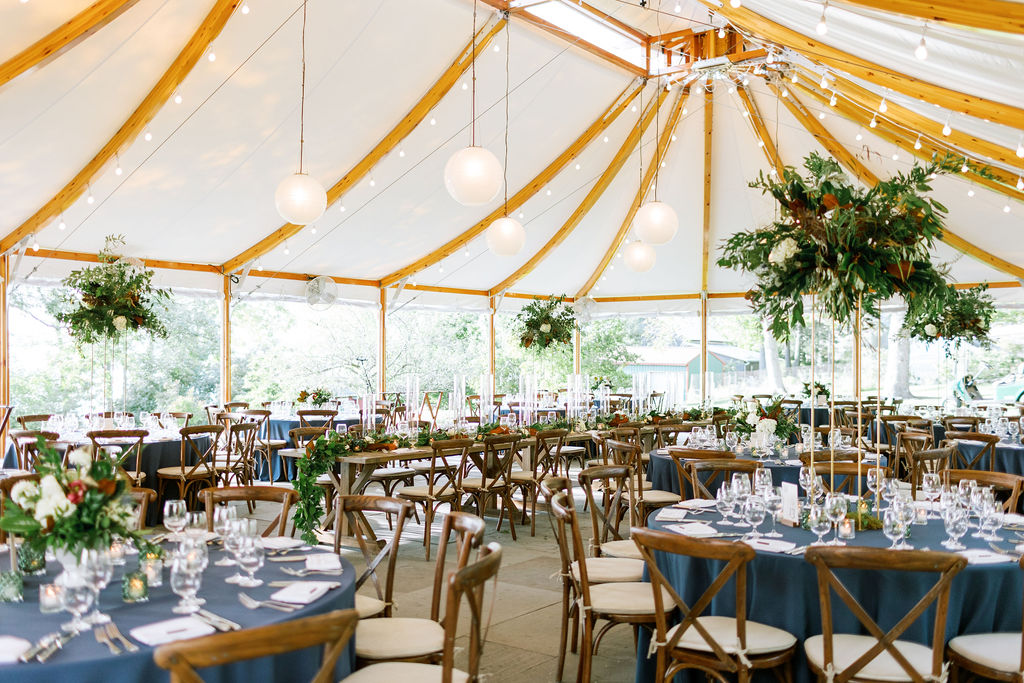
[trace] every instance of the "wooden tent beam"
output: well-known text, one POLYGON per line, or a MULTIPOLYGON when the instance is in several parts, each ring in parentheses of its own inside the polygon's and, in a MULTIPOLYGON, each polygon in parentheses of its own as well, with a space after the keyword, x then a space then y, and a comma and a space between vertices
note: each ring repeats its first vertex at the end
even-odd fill
POLYGON ((761 147, 765 154, 768 162, 772 165, 776 172, 776 177, 780 180, 784 178, 784 166, 779 156, 777 148, 768 131, 763 119, 755 102, 744 86, 737 86, 737 92, 752 125, 755 135, 758 139, 761 147))
POLYGON ((608 188, 623 166, 635 147, 640 143, 644 133, 654 119, 667 93, 665 89, 659 87, 653 100, 642 114, 640 121, 635 125, 605 170, 584 198, 566 221, 544 245, 541 249, 514 272, 489 290, 490 295, 496 295, 506 290, 528 274, 571 234, 608 188))
MULTIPOLYGON (((817 118, 808 113, 802 103, 797 100, 792 91, 783 101, 791 112, 804 126, 829 152, 834 157, 868 186, 873 187, 879 179, 855 157, 851 154, 818 122, 817 118)), ((994 255, 982 249, 944 228, 941 240, 950 246, 994 268, 1017 278, 1024 278, 1024 269, 994 255)), ((775 92, 779 92, 773 84, 769 84, 775 92)))
MULTIPOLYGON (((992 142, 988 140, 954 128, 948 137, 941 134, 944 124, 886 99, 887 112, 878 114, 879 117, 907 127, 936 140, 945 140, 971 157, 984 157, 1012 167, 1019 167, 1024 163, 1016 155, 1016 150, 992 142)), ((882 97, 844 78, 834 75, 833 88, 839 95, 873 112, 877 113, 882 97)), ((821 76, 802 69, 801 73, 812 83, 817 83, 821 76)))
MULTIPOLYGON (((411 133, 451 89, 477 56, 504 25, 505 20, 501 19, 488 29, 486 24, 464 48, 438 79, 400 121, 360 160, 340 179, 326 191, 329 206, 340 199, 345 193, 361 181, 379 161, 411 133)), ((239 270, 243 265, 264 255, 299 232, 303 226, 287 223, 251 247, 225 262, 222 266, 224 273, 239 270)))
MULTIPOLYGON (((963 154, 955 148, 952 152, 947 148, 936 144, 929 138, 924 137, 920 138, 921 150, 915 150, 914 145, 917 139, 913 134, 886 118, 879 115, 876 119, 877 126, 869 132, 896 145, 922 159, 928 161, 936 154, 941 157, 948 153, 963 154)), ((988 170, 994 177, 988 178, 972 170, 961 174, 967 179, 1007 197, 1024 202, 1024 193, 1016 189, 1015 184, 1019 176, 994 166, 987 166, 988 170)), ((838 99, 836 106, 830 108, 845 117, 869 128, 871 117, 868 112, 856 105, 843 99, 838 99)), ((824 106, 828 101, 829 97, 817 89, 799 82, 800 89, 824 106)))
POLYGON ((657 146, 658 152, 650 163, 631 205, 627 211, 619 229, 598 265, 582 287, 576 292, 576 298, 581 298, 587 295, 598 281, 625 239, 637 212, 642 205, 658 173, 662 163, 666 157, 679 121, 683 107, 688 95, 688 89, 683 88, 680 92, 664 128, 660 133, 660 140, 657 146))
POLYGON ((944 24, 1011 33, 1024 33, 1024 7, 1021 3, 1002 0, 972 0, 968 3, 961 0, 839 0, 840 4, 898 14, 932 23, 944 24))
POLYGON ((704 96, 705 101, 704 108, 703 165, 703 178, 702 235, 702 256, 701 291, 705 293, 708 289, 709 262, 711 247, 711 211, 712 155, 713 103, 713 91, 705 91, 704 96))
POLYGON ((37 231, 80 197, 89 185, 102 171, 104 167, 113 157, 130 144, 172 95, 201 57, 208 46, 220 32, 241 0, 216 0, 213 7, 168 68, 142 101, 117 131, 85 166, 50 200, 34 214, 0 241, 0 253, 9 250, 23 238, 37 231))
POLYGON ((0 65, 0 87, 33 68, 55 58, 102 28, 136 4, 139 0, 97 0, 69 20, 0 65))
MULTIPOLYGON (((217 274, 221 273, 219 267, 213 265, 162 260, 150 259, 142 259, 145 266, 150 268, 202 272, 217 274)), ((94 253, 79 252, 41 248, 36 251, 31 251, 26 254, 32 257, 85 262, 99 262, 98 256, 94 253)))
MULTIPOLYGON (((508 199, 507 211, 512 213, 528 201, 545 186, 588 146, 595 138, 608 128, 640 93, 643 87, 642 83, 631 90, 627 86, 600 116, 534 178, 508 199)), ((485 231, 492 222, 505 215, 504 203, 470 228, 418 260, 382 278, 382 286, 390 286, 405 278, 432 266, 443 259, 460 250, 467 244, 485 231)))
POLYGON ((231 352, 231 299, 232 295, 231 288, 232 284, 230 275, 223 275, 223 284, 222 312, 221 365, 221 380, 222 404, 232 401, 231 352))
POLYGON ((739 27, 766 40, 792 49, 833 69, 959 113, 1017 127, 1019 121, 1024 120, 1024 109, 1015 106, 952 90, 884 67, 831 46, 811 37, 778 24, 744 7, 734 8, 728 5, 718 7, 713 0, 698 0, 739 27))

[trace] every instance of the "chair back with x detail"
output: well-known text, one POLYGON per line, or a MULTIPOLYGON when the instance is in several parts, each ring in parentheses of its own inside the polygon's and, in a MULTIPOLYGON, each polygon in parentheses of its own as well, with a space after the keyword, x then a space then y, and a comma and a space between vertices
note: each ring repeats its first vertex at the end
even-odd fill
POLYGON ((954 445, 949 464, 952 469, 966 469, 995 471, 995 447, 1000 441, 999 435, 970 431, 946 431, 943 445, 954 445), (960 441, 981 442, 983 445, 979 452, 972 457, 961 448, 960 441))
POLYGON ((943 673, 944 646, 950 586, 953 579, 968 563, 962 555, 922 550, 899 551, 899 562, 893 562, 892 552, 882 548, 812 546, 805 551, 805 559, 816 568, 823 635, 809 637, 805 642, 808 663, 816 676, 838 683, 847 683, 852 680, 909 680, 915 683, 927 683, 946 679, 943 673), (884 631, 857 600, 836 574, 836 570, 843 570, 843 576, 850 577, 849 571, 885 572, 890 571, 929 573, 938 575, 935 581, 910 610, 889 631, 884 631), (839 597, 869 635, 834 634, 832 592, 839 597), (934 602, 935 606, 931 634, 932 647, 897 639, 927 611, 934 602), (911 661, 919 664, 930 663, 923 671, 911 661), (841 669, 836 666, 837 659, 847 665, 841 669), (891 657, 879 658, 883 652, 891 657))
POLYGON ((602 546, 613 543, 625 544, 629 542, 618 531, 622 519, 630 506, 631 480, 631 472, 629 467, 620 465, 586 467, 578 476, 578 480, 584 491, 590 512, 592 525, 591 553, 595 558, 603 555, 602 546), (598 487, 602 495, 602 499, 598 501, 597 494, 598 487))
POLYGON ((337 410, 317 409, 306 409, 297 411, 301 428, 311 428, 315 427, 326 433, 332 426, 337 414, 337 410))
POLYGON ((690 481, 694 487, 694 498, 715 499, 712 489, 718 490, 714 485, 721 476, 722 483, 730 480, 732 473, 743 473, 752 476, 755 471, 761 467, 761 463, 755 461, 724 458, 726 459, 709 459, 692 461, 687 464, 690 481), (708 476, 701 477, 702 473, 708 476))
POLYGON ((412 514, 414 506, 411 502, 392 497, 343 495, 337 497, 337 515, 345 515, 365 561, 365 568, 356 581, 356 592, 370 579, 376 594, 375 610, 372 616, 392 617, 394 579, 398 556, 399 542, 405 523, 412 514), (365 512, 379 512, 393 515, 395 519, 394 536, 379 548, 376 542, 367 542, 366 530, 371 528, 365 516, 365 512), (383 583, 377 572, 378 568, 386 559, 386 564, 383 569, 383 583))
POLYGON ((141 457, 144 440, 150 433, 146 430, 99 430, 86 432, 86 436, 90 439, 94 456, 101 450, 108 452, 118 450, 114 456, 117 461, 119 470, 132 481, 132 486, 140 487, 146 476, 141 467, 141 457))
MULTIPOLYGON (((24 430, 12 430, 9 435, 14 446, 17 460, 17 469, 32 470, 38 448, 39 437, 48 445, 54 443, 59 439, 59 434, 55 432, 22 429, 24 430)), ((66 452, 64 459, 66 465, 66 452)))
MULTIPOLYGON (((747 544, 711 539, 697 539, 644 527, 634 527, 630 532, 647 566, 656 606, 655 634, 653 644, 657 653, 657 681, 671 681, 681 671, 689 669, 737 674, 740 682, 748 681, 753 669, 770 669, 790 665, 798 639, 783 630, 757 623, 757 642, 748 639, 747 604, 747 566, 757 553, 747 544), (703 590, 691 605, 681 596, 662 572, 655 556, 656 552, 686 556, 725 564, 712 580, 685 587, 687 592, 694 595, 703 590), (718 595, 731 582, 735 586, 735 613, 733 617, 704 616, 718 595), (677 610, 681 620, 670 629, 668 617, 677 610), (671 604, 665 604, 665 596, 671 597, 671 604)), ((791 680, 788 669, 778 680, 791 680)))
POLYGON ((516 540, 515 504, 512 499, 513 483, 511 476, 511 469, 519 454, 521 438, 517 435, 494 435, 484 438, 484 449, 482 453, 465 450, 458 472, 455 486, 460 498, 466 497, 474 502, 479 515, 483 516, 488 501, 493 499, 496 504, 500 498, 501 508, 497 525, 499 532, 504 516, 508 516, 511 535, 516 540), (466 476, 469 474, 479 474, 479 476, 466 476))
POLYGON ((240 501, 249 503, 262 502, 278 503, 280 507, 278 513, 267 525, 261 535, 263 537, 284 536, 290 515, 290 508, 299 501, 299 494, 293 489, 268 485, 258 486, 212 487, 203 490, 200 495, 206 509, 208 531, 213 532, 215 524, 215 509, 217 505, 240 501))

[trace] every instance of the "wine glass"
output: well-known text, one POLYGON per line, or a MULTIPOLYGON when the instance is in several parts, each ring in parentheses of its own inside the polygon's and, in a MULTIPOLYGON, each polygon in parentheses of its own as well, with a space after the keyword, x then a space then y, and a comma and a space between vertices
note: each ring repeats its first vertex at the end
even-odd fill
POLYGON ((94 592, 91 583, 82 576, 73 576, 70 580, 66 581, 61 592, 61 606, 73 616, 72 620, 62 625, 63 630, 75 634, 88 630, 90 625, 83 617, 93 602, 94 592))
MULTIPOLYGON (((904 495, 898 495, 894 500, 895 509, 905 532, 915 520, 917 514, 915 505, 908 492, 904 495)), ((913 548, 912 544, 906 543, 905 535, 898 548, 908 550, 913 548)))
POLYGON ((110 582, 113 572, 113 564, 108 549, 88 550, 83 552, 81 558, 81 565, 85 579, 93 590, 94 597, 93 601, 94 610, 85 620, 88 624, 98 625, 110 622, 111 618, 99 610, 100 593, 110 582))
POLYGON ((771 515, 772 524, 772 528, 769 533, 763 534, 768 538, 779 538, 783 536, 776 528, 777 521, 783 507, 780 487, 773 487, 764 491, 764 495, 766 510, 771 515))
POLYGON ((743 519, 752 527, 752 531, 746 536, 756 541, 761 536, 758 527, 764 522, 766 514, 766 507, 764 498, 760 496, 751 495, 746 497, 743 507, 743 519))
POLYGON ((201 572, 197 569, 189 569, 187 565, 181 562, 174 562, 171 567, 170 578, 170 585, 173 592, 182 599, 171 611, 177 614, 191 614, 196 612, 200 609, 200 605, 196 599, 196 595, 201 585, 201 572))
POLYGON ((721 525, 734 526, 733 522, 727 521, 732 512, 736 501, 734 497, 731 485, 727 482, 723 482, 716 492, 716 509, 722 516, 721 525))
POLYGON ((733 431, 729 431, 725 437, 725 441, 726 445, 729 450, 734 452, 739 442, 739 436, 733 431))
POLYGON ((772 472, 769 468, 762 467, 754 472, 754 492, 763 495, 765 491, 772 489, 773 485, 772 476, 772 472))
POLYGON ((934 502, 938 499, 941 488, 941 482, 939 474, 935 472, 928 472, 923 474, 921 484, 921 493, 929 503, 929 511, 927 517, 929 519, 938 519, 934 512, 934 502))
POLYGON ((978 519, 977 530, 971 534, 971 538, 983 538, 984 534, 982 527, 982 514, 986 503, 989 499, 991 495, 991 490, 986 487, 976 487, 971 490, 970 499, 969 513, 975 515, 978 519), (988 490, 988 495, 985 494, 988 490))
MULTIPOLYGON (((229 523, 237 519, 237 508, 231 505, 217 506, 214 512, 214 530, 220 536, 221 544, 228 554, 226 539, 228 532, 229 523)), ((236 562, 227 554, 214 564, 218 566, 233 566, 236 562)))
POLYGON ((808 501, 808 504, 811 504, 815 477, 812 468, 808 466, 801 466, 798 476, 798 482, 800 486, 804 491, 808 501))
POLYGON ((752 491, 750 478, 746 473, 738 472, 734 472, 732 476, 732 485, 735 496, 739 498, 750 495, 752 491))
POLYGON ((872 498, 875 498, 880 490, 884 477, 881 469, 877 467, 872 467, 868 469, 866 476, 866 486, 871 493, 872 498))
POLYGON ((840 521, 846 518, 848 507, 845 495, 841 493, 833 493, 828 493, 825 499, 825 508, 830 521, 835 525, 835 538, 828 544, 836 546, 842 546, 846 544, 838 538, 840 521))
POLYGON ((943 512, 943 519, 946 532, 949 538, 941 543, 944 547, 951 550, 961 550, 966 547, 958 541, 967 532, 967 511, 958 505, 953 505, 947 510, 943 512))
POLYGON ((257 587, 263 585, 263 581, 254 577, 255 572, 263 566, 264 562, 264 549, 257 539, 253 538, 245 538, 240 546, 237 556, 237 561, 240 568, 248 574, 248 576, 239 581, 238 585, 251 588, 257 587))
POLYGON ((187 508, 184 500, 179 499, 165 500, 163 521, 165 527, 175 534, 180 534, 186 527, 188 523, 187 508))
MULTIPOLYGON (((232 559, 226 559, 225 565, 229 562, 233 565, 237 565, 237 557, 240 547, 246 536, 244 532, 243 520, 236 519, 225 522, 225 531, 222 535, 222 539, 225 550, 232 555, 232 559)), ((238 584, 244 578, 240 571, 224 579, 228 583, 238 584)))
POLYGON ((896 479, 891 477, 884 477, 881 482, 881 498, 887 505, 887 509, 891 508, 898 491, 898 484, 896 479))
POLYGON ((987 532, 983 537, 985 541, 994 542, 999 542, 1003 540, 998 533, 1002 527, 1004 522, 1004 517, 1001 504, 994 501, 985 504, 984 515, 981 526, 987 532))
POLYGON ((811 531, 816 534, 818 538, 812 545, 818 546, 827 545, 822 537, 832 529, 832 523, 824 506, 818 505, 811 505, 809 512, 809 517, 808 519, 811 531))
POLYGON ((188 512, 187 521, 187 526, 186 535, 195 538, 203 538, 207 532, 207 519, 205 511, 188 512))
POLYGON ((905 531, 899 515, 896 510, 891 507, 885 511, 883 518, 883 533, 893 544, 887 549, 894 550, 899 549, 899 545, 903 538, 905 531))

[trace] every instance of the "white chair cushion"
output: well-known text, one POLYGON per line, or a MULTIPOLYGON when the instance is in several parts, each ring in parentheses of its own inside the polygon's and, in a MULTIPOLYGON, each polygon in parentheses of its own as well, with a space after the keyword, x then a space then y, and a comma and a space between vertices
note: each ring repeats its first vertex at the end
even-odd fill
MULTIPOLYGON (((786 650, 797 643, 796 637, 782 629, 752 621, 746 621, 747 655, 758 655, 786 650)), ((732 617, 716 616, 703 616, 696 619, 709 633, 722 649, 731 654, 735 654, 738 649, 738 641, 736 637, 736 619, 732 617)), ((714 651, 701 634, 691 626, 682 634, 677 647, 704 652, 714 651)), ((678 624, 668 631, 669 640, 673 637, 678 628, 678 624)))
MULTIPOLYGON (((461 483, 463 489, 481 489, 483 486, 483 479, 479 477, 468 477, 463 479, 461 483)), ((487 488, 489 489, 495 486, 495 480, 492 478, 487 478, 487 488)))
POLYGON ((601 554, 605 556, 620 558, 626 558, 644 560, 635 542, 630 539, 611 541, 600 544, 601 554))
POLYGON ((560 454, 564 456, 567 455, 573 455, 586 452, 586 447, 580 446, 572 446, 566 445, 561 448, 560 454))
POLYGON ((444 643, 444 630, 441 625, 431 619, 392 617, 359 621, 355 635, 355 647, 357 656, 366 659, 391 659, 417 657, 442 651, 444 643))
MULTIPOLYGON (((431 465, 431 461, 428 457, 427 459, 414 461, 408 463, 408 466, 418 472, 429 472, 431 465)), ((453 468, 457 467, 460 463, 460 459, 456 458, 440 458, 435 465, 437 471, 442 471, 446 462, 448 467, 453 468)))
MULTIPOLYGON (((848 634, 833 634, 834 667, 837 673, 845 669, 876 643, 876 639, 871 636, 848 634)), ((896 660, 887 652, 883 651, 863 668, 855 674, 855 678, 882 681, 907 681, 912 680, 896 660)), ((897 640, 894 644, 921 676, 931 675, 932 650, 924 645, 901 640, 897 640)), ((805 649, 809 662, 820 669, 824 668, 823 635, 815 635, 805 640, 805 649)))
POLYGON ((534 481, 534 477, 533 472, 518 470, 520 471, 512 471, 510 475, 510 480, 517 482, 527 482, 534 481))
POLYGON ((653 504, 657 505, 664 504, 673 504, 681 501, 680 495, 675 493, 658 489, 644 490, 643 500, 645 504, 653 504))
MULTIPOLYGON (((592 584, 619 582, 638 582, 642 581, 645 564, 642 560, 629 558, 607 557, 586 558, 586 563, 588 582, 592 584)), ((574 561, 570 568, 572 575, 578 579, 579 574, 578 563, 574 561)))
MULTIPOLYGON (((420 498, 428 498, 430 495, 430 488, 426 485, 419 485, 415 486, 403 486, 397 493, 398 497, 406 496, 420 498)), ((439 483, 433 487, 433 496, 443 498, 455 496, 455 490, 450 486, 441 493, 443 483, 439 483)))
POLYGON ((281 457, 294 458, 300 458, 304 457, 306 452, 305 449, 287 448, 283 448, 278 451, 278 455, 281 457))
MULTIPOLYGON (((645 582, 614 582, 594 585, 590 586, 590 594, 592 611, 603 613, 627 615, 653 615, 656 611, 652 584, 645 582)), ((664 604, 668 609, 674 604, 668 592, 663 588, 663 596, 664 604)))
POLYGON ((1017 671, 1020 664, 1022 636, 1020 632, 1014 633, 998 633, 967 635, 958 636, 949 641, 948 648, 965 658, 971 661, 994 670, 1013 673, 1017 671))
MULTIPOLYGON (((384 662, 371 665, 357 671, 343 679, 343 683, 391 683, 398 681, 405 683, 441 683, 443 667, 439 665, 434 665, 419 663, 397 662, 384 662)), ((469 683, 469 674, 455 668, 452 672, 452 683, 469 683)))
POLYGON ((411 476, 415 474, 415 470, 405 467, 391 467, 387 468, 378 468, 371 474, 371 478, 384 477, 392 477, 411 476))
POLYGON ((365 595, 356 593, 355 598, 355 608, 360 619, 369 618, 381 613, 385 610, 387 603, 375 597, 365 595))

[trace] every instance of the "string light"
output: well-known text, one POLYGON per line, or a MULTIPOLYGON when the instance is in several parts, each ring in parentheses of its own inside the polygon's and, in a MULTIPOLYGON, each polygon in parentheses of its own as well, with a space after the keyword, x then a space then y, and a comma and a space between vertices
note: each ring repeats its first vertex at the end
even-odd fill
POLYGON ((550 189, 547 189, 546 192, 546 196, 551 196, 552 192, 550 189))
POLYGON ((829 101, 829 105, 833 107, 836 106, 837 102, 837 95, 835 91, 833 90, 829 101))
POLYGON ((62 231, 66 230, 67 225, 61 214, 61 216, 60 221, 58 225, 58 229, 62 231))
POLYGON ((828 72, 826 71, 822 76, 819 86, 823 89, 829 88, 828 72))
POLYGON ((437 122, 436 119, 437 118, 432 117, 429 122, 429 123, 431 126, 435 126, 437 122))
POLYGON ((782 89, 781 90, 781 96, 784 98, 788 96, 788 91, 784 88, 782 89))
POLYGON ((948 136, 951 134, 952 130, 950 126, 950 120, 951 114, 947 118, 942 130, 942 136, 948 136))
POLYGON ((115 154, 115 160, 116 166, 114 171, 116 176, 120 176, 123 174, 123 170, 119 162, 119 157, 115 154))
POLYGON ((208 61, 213 62, 216 60, 216 55, 213 44, 211 44, 208 49, 207 53, 207 57, 208 61))
POLYGON ((290 249, 287 243, 286 242, 284 248, 283 252, 285 256, 291 255, 290 254, 290 249))
POLYGON ((967 192, 968 197, 973 198, 975 194, 974 190, 972 189, 967 192))
POLYGON ((1004 205, 1003 210, 1004 213, 1010 213, 1011 209, 1010 205, 1008 203, 1004 205))
POLYGON ((917 59, 923 61, 927 59, 928 53, 925 37, 925 33, 927 29, 927 22, 923 27, 919 43, 915 49, 914 53, 917 59))
POLYGON ((863 129, 859 129, 855 137, 856 141, 860 141, 864 138, 863 137, 861 130, 863 129))
POLYGON ((819 118, 820 120, 824 120, 826 118, 826 114, 824 112, 820 112, 819 114, 819 118))
POLYGON ((794 85, 798 83, 798 73, 794 70, 791 77, 791 81, 794 85))
POLYGON ((873 115, 869 125, 872 129, 877 127, 877 120, 875 115, 873 115))
POLYGON ((637 110, 637 108, 635 104, 631 107, 631 112, 635 113, 637 110))
POLYGON ((609 142, 609 138, 608 136, 604 136, 603 138, 603 142, 605 143, 609 142))
POLYGON ((399 156, 400 158, 404 158, 405 157, 405 153, 404 149, 400 149, 399 152, 399 156))
POLYGON ((1022 135, 1018 143, 1016 154, 1018 158, 1024 158, 1024 135, 1022 135))
POLYGON ((147 129, 144 134, 144 140, 148 142, 151 141, 153 136, 150 130, 147 129))
POLYGON ((95 199, 92 193, 90 188, 88 191, 88 195, 86 199, 87 203, 87 204, 92 205, 95 201, 95 199))
POLYGON ((683 116, 686 116, 688 113, 688 108, 686 107, 684 107, 682 113, 683 116))
POLYGON ((892 157, 891 157, 893 161, 898 161, 899 159, 899 155, 898 148, 892 155, 892 157))
POLYGON ((766 59, 766 63, 770 64, 774 64, 776 60, 774 49, 770 48, 767 55, 766 59))
POLYGON ((468 90, 468 85, 464 80, 461 85, 461 89, 464 91, 468 90))
POLYGON ((346 207, 342 204, 340 204, 339 207, 339 212, 343 213, 346 211, 346 207))
POLYGON ((179 105, 182 103, 183 99, 180 93, 176 92, 173 99, 174 103, 179 105))
POLYGON ((723 40, 726 36, 726 31, 724 27, 721 27, 718 31, 718 38, 723 40))
POLYGON ((682 12, 682 8, 681 3, 677 2, 675 6, 674 10, 677 14, 682 12))
POLYGON ((730 6, 734 8, 738 8, 741 7, 741 0, 730 0, 730 6))
POLYGON ((749 86, 750 81, 748 76, 744 75, 742 82, 744 86, 749 86))
POLYGON ((822 13, 820 19, 816 27, 817 34, 823 36, 827 34, 828 30, 826 19, 826 12, 828 5, 828 0, 823 4, 822 13))
POLYGON ((31 248, 32 248, 33 252, 38 252, 40 248, 40 244, 39 244, 38 240, 34 240, 31 248))
POLYGON ((371 187, 375 187, 376 183, 375 184, 375 180, 372 176, 369 181, 369 186, 371 187))
POLYGON ((1022 191, 1024 191, 1024 178, 1020 177, 1019 175, 1016 185, 1017 190, 1022 191))
POLYGON ((914 147, 915 150, 920 150, 922 146, 921 141, 921 137, 919 133, 915 142, 914 147))
POLYGON ((883 97, 880 102, 878 109, 879 113, 885 113, 887 110, 887 104, 886 99, 887 98, 883 97))
POLYGON ((970 169, 967 161, 965 160, 960 169, 962 173, 968 173, 970 169))
POLYGON ((500 45, 496 43, 493 48, 493 51, 497 53, 498 52, 500 52, 500 45))
POLYGON ((581 164, 577 163, 576 165, 575 163, 575 170, 577 171, 581 170, 581 164))
POLYGON ((471 254, 469 249, 468 246, 467 246, 464 251, 464 255, 467 259, 471 257, 471 254))

